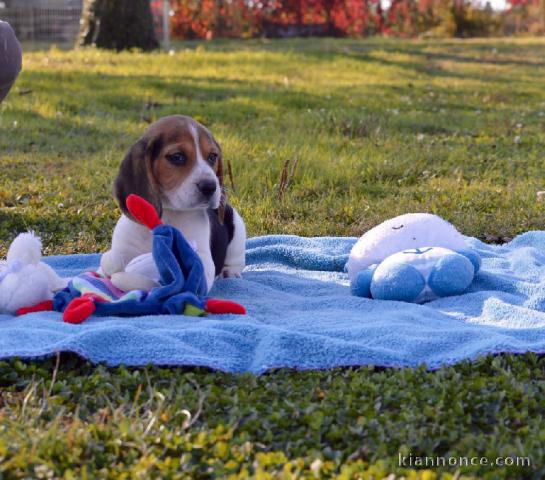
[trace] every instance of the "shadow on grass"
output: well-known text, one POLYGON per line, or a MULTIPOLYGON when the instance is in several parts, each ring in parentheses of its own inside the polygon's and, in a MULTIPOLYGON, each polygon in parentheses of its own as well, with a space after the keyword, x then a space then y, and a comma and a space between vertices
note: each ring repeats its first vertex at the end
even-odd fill
MULTIPOLYGON (((479 53, 474 56, 468 55, 465 41, 394 41, 379 39, 340 40, 336 39, 314 38, 310 41, 303 39, 276 40, 222 41, 212 43, 194 42, 183 42, 178 45, 188 49, 205 48, 212 51, 233 52, 244 50, 278 52, 289 51, 304 58, 325 62, 337 59, 355 59, 368 63, 411 70, 416 74, 474 80, 483 80, 510 83, 512 79, 506 79, 501 73, 488 71, 475 72, 445 70, 437 62, 449 61, 456 64, 525 67, 536 69, 545 66, 542 56, 536 56, 536 48, 545 54, 545 45, 527 44, 507 44, 494 39, 471 44, 471 50, 479 53), (404 55, 412 57, 408 60, 397 60, 377 56, 376 52, 384 52, 388 56, 404 55), (431 49, 441 46, 443 52, 436 52, 431 49)), ((536 71, 535 76, 541 78, 542 74, 536 71)), ((520 77, 517 81, 528 82, 520 77)))
MULTIPOLYGON (((155 75, 146 75, 130 76, 78 71, 63 75, 41 71, 26 72, 20 84, 33 90, 33 93, 44 95, 68 114, 84 114, 92 112, 95 116, 100 110, 128 115, 130 119, 139 118, 143 109, 152 108, 159 110, 184 103, 188 106, 228 102, 239 97, 261 100, 266 103, 277 103, 294 108, 309 108, 321 106, 323 100, 321 96, 299 91, 287 89, 273 83, 256 80, 246 81, 216 77, 204 77, 197 79, 181 75, 177 76, 159 77, 155 75), (158 104, 149 104, 151 96, 162 97, 158 104)), ((262 109, 255 105, 244 105, 247 114, 257 115, 262 109)))
POLYGON ((325 58, 339 55, 350 56, 354 54, 366 52, 381 51, 391 54, 398 54, 425 57, 429 60, 447 60, 462 63, 469 63, 528 66, 545 66, 545 62, 541 58, 534 60, 527 60, 520 57, 536 56, 536 48, 545 51, 545 44, 527 43, 507 43, 500 39, 479 39, 478 43, 469 41, 470 50, 481 53, 483 57, 467 55, 468 40, 395 40, 376 38, 354 39, 312 38, 310 39, 262 39, 242 41, 222 40, 212 42, 190 41, 177 43, 178 47, 190 49, 205 48, 206 50, 232 52, 243 50, 260 50, 276 52, 292 51, 299 54, 308 55, 319 58, 325 58), (517 55, 518 58, 502 58, 501 55, 517 55), (439 47, 443 49, 441 53, 430 50, 439 47), (444 50, 451 51, 445 54, 444 50))

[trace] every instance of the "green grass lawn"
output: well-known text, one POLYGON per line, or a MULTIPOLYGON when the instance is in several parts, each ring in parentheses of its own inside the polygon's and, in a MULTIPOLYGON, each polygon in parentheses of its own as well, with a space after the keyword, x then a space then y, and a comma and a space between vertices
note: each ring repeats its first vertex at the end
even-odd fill
MULTIPOLYGON (((28 52, 17 86, 0 108, 0 253, 4 255, 11 239, 20 231, 33 228, 42 236, 47 254, 106 250, 118 212, 109 192, 116 170, 127 148, 154 119, 173 113, 189 114, 212 128, 231 164, 230 200, 245 218, 250 236, 273 233, 309 235, 358 235, 384 219, 409 211, 428 211, 442 215, 465 233, 498 243, 529 229, 545 229, 545 202, 538 201, 536 191, 545 190, 545 40, 408 41, 315 40, 179 43, 176 54, 106 53, 94 50, 64 51, 57 49, 28 52), (281 173, 287 161, 294 174, 291 183, 279 189, 281 173)), ((63 354, 57 368, 55 359, 27 363, 16 361, 0 363, 0 478, 209 478, 215 476, 270 478, 381 478, 389 475, 413 478, 542 478, 545 474, 545 399, 545 360, 532 355, 491 357, 436 371, 365 368, 312 372, 275 371, 261 377, 213 373, 200 369, 105 369, 63 354), (411 470, 398 465, 398 454, 418 456, 530 456, 531 468, 477 466, 411 470)))

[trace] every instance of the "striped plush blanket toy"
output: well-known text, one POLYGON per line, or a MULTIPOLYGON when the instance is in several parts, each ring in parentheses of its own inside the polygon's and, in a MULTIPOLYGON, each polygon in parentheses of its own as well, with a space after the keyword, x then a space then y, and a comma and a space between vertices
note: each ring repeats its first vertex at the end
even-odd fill
POLYGON ((63 321, 70 323, 81 323, 91 315, 104 316, 135 316, 161 314, 181 314, 195 316, 200 316, 210 313, 220 314, 225 313, 246 314, 244 307, 234 302, 207 298, 207 289, 203 266, 199 257, 180 231, 169 225, 164 225, 159 218, 153 206, 139 196, 131 195, 127 199, 127 206, 133 217, 152 231, 152 254, 160 275, 160 286, 148 291, 137 290, 126 292, 120 290, 113 285, 109 278, 95 272, 85 272, 71 279, 66 288, 56 293, 52 302, 46 302, 37 306, 19 310, 18 314, 47 310, 63 311, 63 321))

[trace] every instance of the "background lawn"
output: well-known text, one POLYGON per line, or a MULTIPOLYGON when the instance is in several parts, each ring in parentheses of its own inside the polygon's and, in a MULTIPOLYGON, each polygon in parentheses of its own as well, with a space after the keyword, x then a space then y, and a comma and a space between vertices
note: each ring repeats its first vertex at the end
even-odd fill
MULTIPOLYGON (((409 211, 429 211, 442 215, 465 233, 498 243, 529 229, 545 229, 545 201, 538 201, 536 191, 545 190, 545 40, 408 41, 315 40, 179 43, 176 54, 107 53, 96 51, 36 51, 26 54, 24 71, 11 95, 0 107, 0 253, 4 255, 11 239, 19 232, 31 228, 42 234, 47 254, 106 250, 118 212, 110 194, 111 184, 124 153, 151 121, 174 112, 191 115, 212 128, 232 166, 234 185, 228 181, 231 201, 246 220, 250 236, 273 233, 309 235, 358 235, 384 219, 409 211), (278 187, 285 163, 294 176, 288 186, 278 187)), ((298 373, 280 370, 258 378, 209 372, 199 369, 105 369, 63 354, 56 369, 56 359, 27 363, 16 361, 0 363, 0 478, 42 477, 89 478, 204 478, 219 475, 291 478, 329 476, 379 478, 390 474, 432 479, 437 474, 502 478, 545 477, 543 445, 545 438, 545 361, 533 355, 491 357, 434 372, 367 368, 298 373), (531 468, 467 467, 412 471, 398 467, 398 454, 418 456, 530 456, 531 468)))

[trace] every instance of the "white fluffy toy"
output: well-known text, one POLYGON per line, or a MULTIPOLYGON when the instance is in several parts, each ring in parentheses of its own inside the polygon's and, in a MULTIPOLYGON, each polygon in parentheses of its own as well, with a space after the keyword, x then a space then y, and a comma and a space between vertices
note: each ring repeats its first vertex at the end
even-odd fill
POLYGON ((20 309, 34 306, 52 299, 55 291, 66 287, 68 281, 58 276, 50 266, 42 262, 42 247, 41 240, 31 232, 19 234, 9 247, 6 261, 0 261, 0 313, 14 314, 20 309))
POLYGON ((370 230, 359 239, 350 252, 347 269, 351 284, 351 290, 354 295, 369 298, 421 303, 442 297, 461 294, 469 287, 480 267, 481 261, 479 255, 468 247, 464 238, 453 225, 435 215, 423 213, 413 213, 399 216, 386 221, 370 230))

